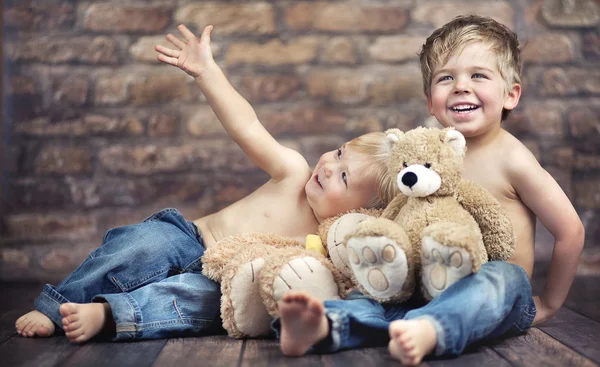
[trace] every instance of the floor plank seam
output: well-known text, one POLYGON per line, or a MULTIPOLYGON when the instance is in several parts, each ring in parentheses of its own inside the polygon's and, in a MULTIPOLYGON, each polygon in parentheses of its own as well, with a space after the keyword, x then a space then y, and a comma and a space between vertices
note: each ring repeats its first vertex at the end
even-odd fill
POLYGON ((242 342, 242 346, 241 347, 239 357, 238 355, 238 360, 237 367, 241 367, 242 365, 243 359, 243 355, 244 357, 247 342, 248 341, 244 339, 242 342))

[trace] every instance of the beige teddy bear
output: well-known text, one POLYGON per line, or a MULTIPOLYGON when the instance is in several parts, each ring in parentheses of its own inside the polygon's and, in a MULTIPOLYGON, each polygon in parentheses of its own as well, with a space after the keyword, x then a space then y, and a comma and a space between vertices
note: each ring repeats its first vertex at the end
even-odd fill
POLYGON ((238 338, 263 336, 271 333, 270 326, 272 318, 278 315, 277 303, 286 291, 293 290, 306 291, 323 300, 339 299, 345 296, 352 283, 350 279, 352 275, 343 241, 347 234, 354 230, 357 224, 365 220, 379 215, 382 210, 370 209, 359 209, 327 219, 318 228, 319 235, 309 236, 305 243, 274 235, 252 233, 225 238, 206 251, 203 257, 203 273, 212 280, 221 283, 221 315, 224 327, 230 336, 238 338))
POLYGON ((410 297, 419 284, 422 295, 427 299, 432 299, 458 280, 476 271, 488 260, 506 260, 514 253, 515 237, 510 220, 502 211, 500 205, 494 197, 478 185, 463 179, 463 159, 466 149, 465 139, 461 133, 451 128, 441 130, 436 128, 417 128, 404 133, 396 129, 388 130, 388 143, 390 147, 389 172, 397 177, 397 183, 401 192, 386 208, 379 218, 362 222, 357 227, 356 231, 347 238, 347 254, 355 282, 363 293, 381 302, 401 302, 410 297))

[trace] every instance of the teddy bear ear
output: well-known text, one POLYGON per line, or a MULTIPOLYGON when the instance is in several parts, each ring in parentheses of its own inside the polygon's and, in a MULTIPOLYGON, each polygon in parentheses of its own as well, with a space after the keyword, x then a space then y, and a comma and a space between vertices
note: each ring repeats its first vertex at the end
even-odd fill
POLYGON ((447 144, 455 151, 457 155, 462 156, 465 154, 466 148, 466 141, 463 135, 458 131, 453 128, 447 128, 443 129, 440 135, 441 141, 447 144))
POLYGON ((392 148, 399 140, 404 134, 402 131, 396 128, 392 128, 385 131, 386 137, 386 146, 389 152, 392 148))

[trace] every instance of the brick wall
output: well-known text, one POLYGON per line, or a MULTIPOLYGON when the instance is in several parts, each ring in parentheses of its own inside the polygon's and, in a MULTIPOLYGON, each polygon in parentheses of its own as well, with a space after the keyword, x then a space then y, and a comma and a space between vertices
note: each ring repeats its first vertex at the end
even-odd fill
POLYGON ((1 280, 57 280, 72 270, 100 241, 107 228, 139 221, 162 207, 177 207, 191 219, 210 213, 249 193, 266 179, 227 137, 191 79, 180 71, 155 62, 154 43, 165 44, 164 35, 183 22, 195 31, 210 23, 214 25, 213 40, 216 59, 242 94, 254 105, 263 123, 274 135, 303 152, 313 164, 321 153, 360 133, 394 127, 409 129, 424 123, 428 117, 416 55, 428 34, 463 11, 494 17, 517 31, 525 45, 524 97, 505 127, 522 139, 573 200, 587 228, 587 252, 599 249, 600 230, 600 10, 593 0, 420 1, 414 0, 359 1, 265 1, 119 0, 97 1, 53 0, 5 0, 3 15, 3 115, 2 122, 1 280))

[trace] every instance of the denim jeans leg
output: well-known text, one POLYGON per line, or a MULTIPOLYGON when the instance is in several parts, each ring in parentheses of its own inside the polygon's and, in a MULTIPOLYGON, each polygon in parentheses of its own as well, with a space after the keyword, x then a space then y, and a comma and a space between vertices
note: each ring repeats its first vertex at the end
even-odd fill
POLYGON ((112 229, 105 235, 102 245, 91 253, 85 261, 56 287, 47 284, 35 302, 36 309, 48 316, 57 326, 62 327, 59 305, 66 302, 89 303, 97 295, 130 292, 145 285, 165 279, 169 276, 189 270, 201 272, 201 264, 199 260, 205 251, 200 238, 190 223, 186 221, 176 209, 165 209, 151 216, 141 223, 112 229), (198 268, 189 269, 191 263, 198 268))
POLYGON ((484 264, 478 273, 471 274, 451 286, 428 304, 420 308, 409 311, 406 315, 405 319, 427 318, 432 321, 437 333, 437 344, 434 354, 438 356, 460 355, 468 345, 486 338, 495 337, 502 335, 512 328, 517 323, 526 324, 531 314, 535 315, 535 307, 531 309, 533 303, 530 283, 525 271, 519 266, 505 262, 495 261, 484 264))
POLYGON ((109 302, 116 327, 116 333, 113 340, 120 341, 139 339, 152 339, 206 334, 212 331, 221 330, 220 307, 220 286, 200 273, 184 273, 169 277, 159 282, 152 283, 127 293, 100 295, 93 299, 97 302, 109 302))

